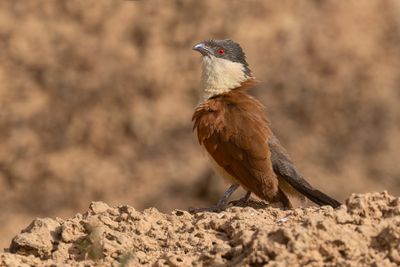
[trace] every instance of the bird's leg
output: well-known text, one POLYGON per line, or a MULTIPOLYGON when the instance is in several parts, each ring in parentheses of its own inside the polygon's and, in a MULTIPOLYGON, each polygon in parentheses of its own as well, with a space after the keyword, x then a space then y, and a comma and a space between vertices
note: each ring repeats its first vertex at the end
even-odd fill
POLYGON ((232 184, 224 193, 223 195, 218 202, 216 206, 218 207, 221 206, 225 205, 230 196, 236 191, 239 186, 238 184, 232 184))
POLYGON ((245 205, 247 204, 249 200, 251 195, 251 191, 247 191, 247 193, 241 198, 237 200, 230 201, 229 204, 231 204, 235 206, 240 205, 245 205))
POLYGON ((227 204, 227 201, 232 194, 236 191, 239 186, 238 184, 232 184, 224 193, 217 203, 217 204, 209 208, 199 208, 189 209, 190 212, 201 212, 206 211, 213 212, 217 212, 221 211, 223 207, 227 204))

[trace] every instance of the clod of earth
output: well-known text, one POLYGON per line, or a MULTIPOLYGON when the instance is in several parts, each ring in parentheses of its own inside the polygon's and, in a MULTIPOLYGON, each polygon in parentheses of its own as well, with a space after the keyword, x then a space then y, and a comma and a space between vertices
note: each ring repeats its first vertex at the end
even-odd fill
POLYGON ((220 213, 203 213, 191 214, 185 211, 177 210, 165 215, 153 207, 140 212, 129 206, 111 207, 101 202, 93 202, 85 214, 77 214, 72 218, 64 220, 47 218, 34 220, 30 225, 13 239, 9 251, 0 254, 0 265, 13 266, 85 265, 128 266, 136 266, 140 264, 156 266, 221 265, 252 266, 256 265, 277 266, 295 266, 307 264, 311 266, 371 266, 398 266, 400 262, 400 199, 383 192, 360 195, 353 195, 339 208, 335 210, 330 207, 315 207, 286 210, 270 207, 232 207, 220 213))

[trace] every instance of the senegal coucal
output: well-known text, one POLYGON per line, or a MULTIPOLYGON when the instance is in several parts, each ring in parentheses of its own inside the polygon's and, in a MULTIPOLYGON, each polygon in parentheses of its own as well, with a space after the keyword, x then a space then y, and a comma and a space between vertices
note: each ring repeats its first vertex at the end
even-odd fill
POLYGON ((272 132, 262 104, 247 93, 247 89, 254 86, 257 82, 250 69, 243 51, 239 44, 231 40, 209 40, 198 43, 192 48, 202 54, 202 79, 204 94, 204 99, 198 106, 193 115, 194 129, 197 133, 198 140, 208 153, 217 173, 227 179, 232 184, 216 205, 208 210, 220 210, 226 203, 231 194, 241 185, 247 192, 243 200, 247 201, 252 193, 269 203, 280 202, 287 208, 293 208, 291 198, 294 196, 302 198, 306 197, 318 205, 329 205, 337 208, 341 203, 312 187, 298 171, 285 150, 272 132))

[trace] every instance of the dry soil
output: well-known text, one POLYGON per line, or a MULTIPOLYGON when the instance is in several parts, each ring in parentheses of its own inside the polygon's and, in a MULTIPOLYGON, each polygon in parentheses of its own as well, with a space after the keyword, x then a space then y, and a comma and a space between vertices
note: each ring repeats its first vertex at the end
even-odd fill
POLYGON ((0 254, 0 263, 9 266, 137 266, 142 264, 148 266, 326 266, 398 266, 400 262, 400 199, 383 192, 360 195, 353 195, 339 208, 335 210, 328 206, 283 210, 254 202, 249 207, 231 207, 220 213, 203 213, 191 214, 186 211, 176 210, 168 214, 162 213, 154 208, 138 211, 127 205, 111 207, 102 202, 92 202, 88 211, 65 220, 47 218, 37 219, 11 241, 10 252, 0 254))

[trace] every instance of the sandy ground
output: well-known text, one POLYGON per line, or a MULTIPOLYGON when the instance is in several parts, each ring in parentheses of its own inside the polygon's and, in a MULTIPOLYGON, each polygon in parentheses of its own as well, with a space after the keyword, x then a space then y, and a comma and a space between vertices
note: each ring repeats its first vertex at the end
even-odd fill
POLYGON ((163 212, 213 204, 228 186, 210 172, 210 164, 203 155, 191 130, 191 115, 200 98, 200 57, 190 49, 198 41, 210 38, 231 38, 241 43, 247 54, 249 65, 261 84, 251 92, 265 105, 275 133, 289 152, 300 171, 316 187, 342 201, 354 193, 389 191, 393 195, 400 195, 399 149, 400 145, 400 6, 398 0, 307 1, 211 0, 150 0, 138 1, 104 0, 32 1, 20 0, 1 0, 0 6, 0 248, 7 247, 12 237, 37 217, 68 218, 79 212, 84 212, 91 201, 103 201, 112 206, 129 204, 140 210, 154 206, 163 212))
POLYGON ((65 220, 48 218, 36 219, 29 226, 13 239, 10 249, 11 253, 0 253, 0 263, 7 266, 136 266, 140 265, 153 266, 305 266, 398 266, 400 262, 400 199, 383 192, 351 196, 344 205, 335 210, 328 206, 284 210, 253 202, 251 206, 243 207, 231 207, 220 213, 203 213, 191 214, 186 211, 176 210, 170 213, 162 213, 153 207, 140 212, 129 206, 110 207, 103 202, 92 202, 88 211, 65 220))

